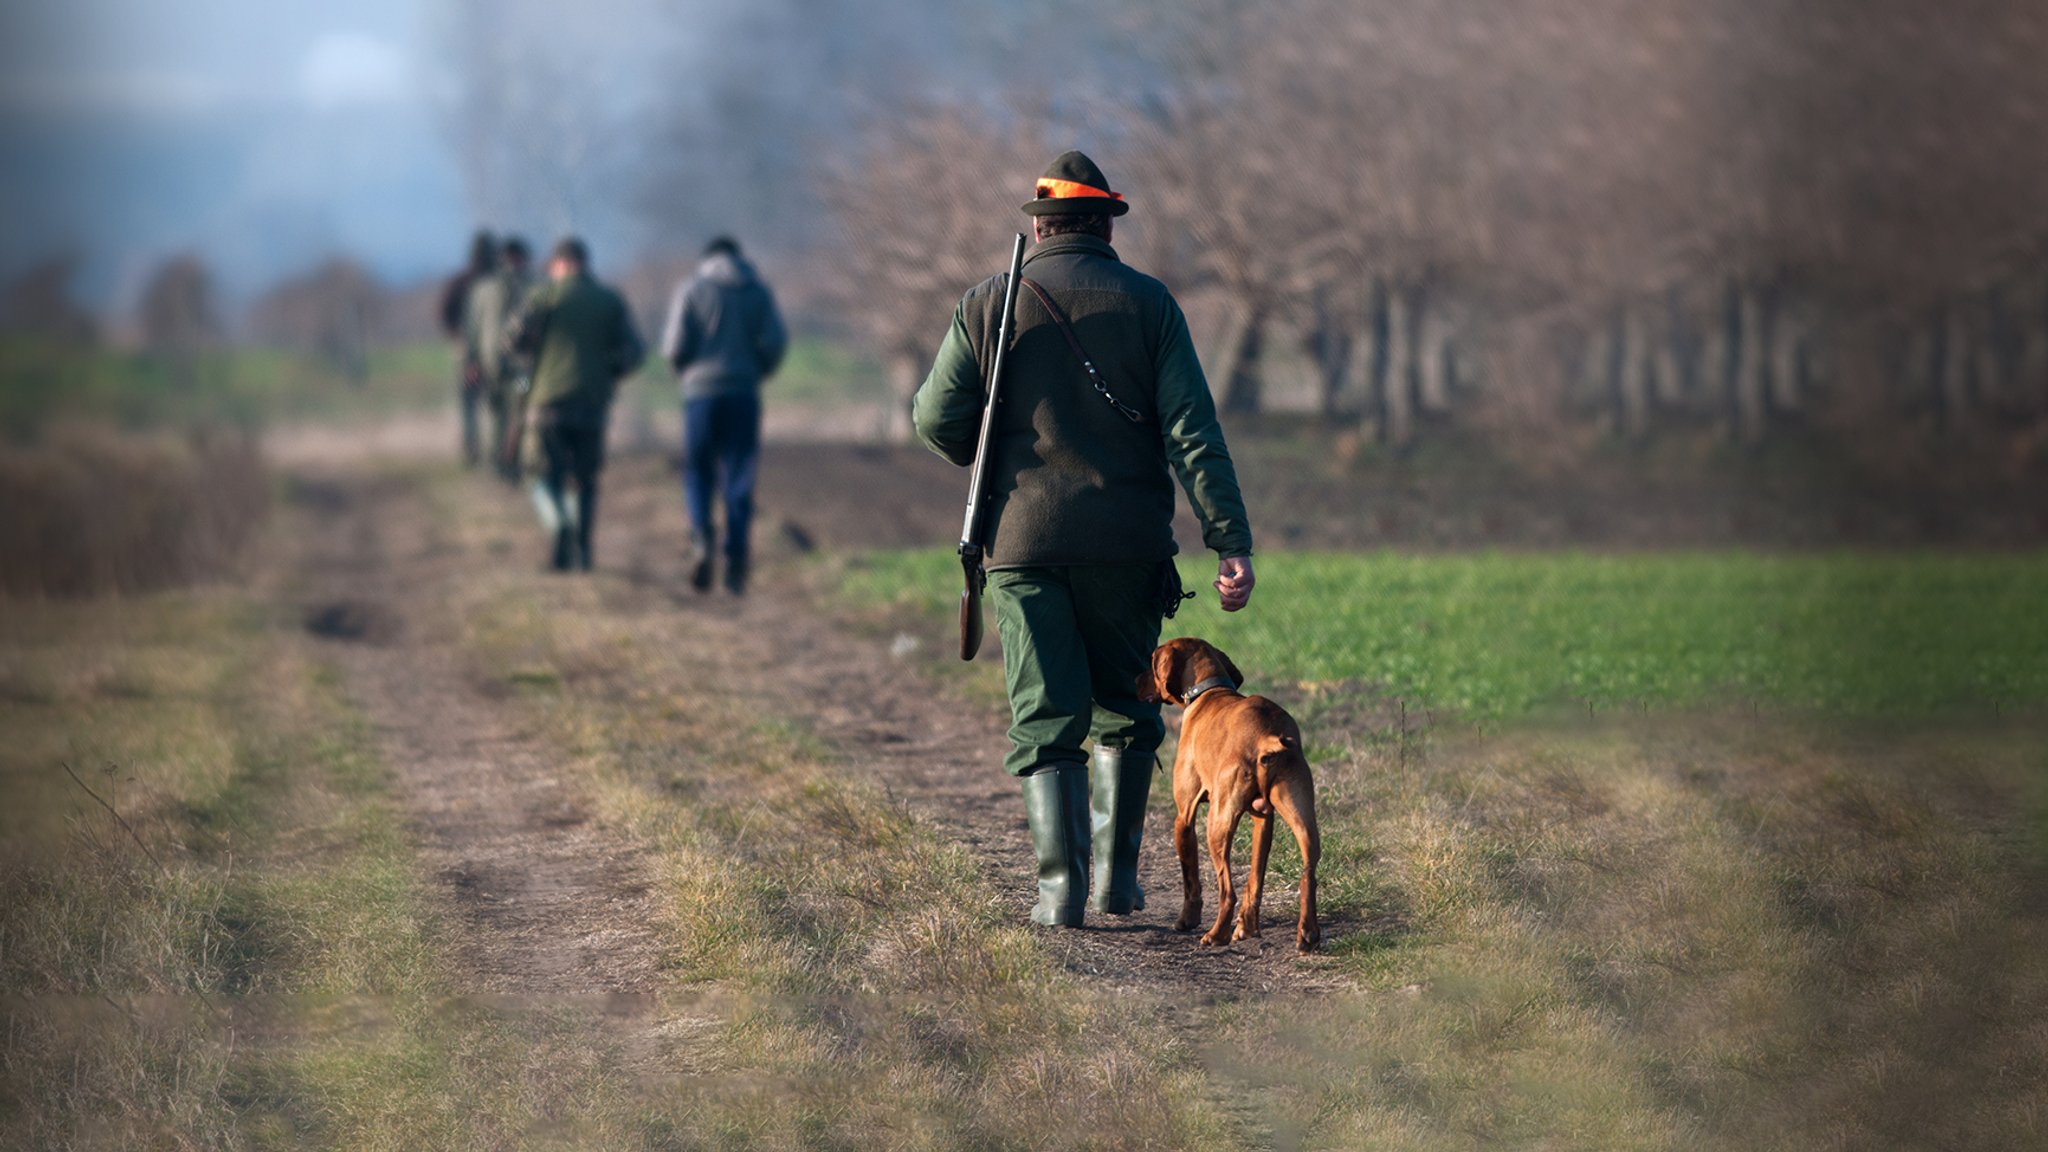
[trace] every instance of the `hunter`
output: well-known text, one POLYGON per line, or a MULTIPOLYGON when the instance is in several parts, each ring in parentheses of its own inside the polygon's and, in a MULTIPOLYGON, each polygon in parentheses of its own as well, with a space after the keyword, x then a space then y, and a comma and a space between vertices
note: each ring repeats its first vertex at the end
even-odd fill
POLYGON ((518 478, 518 435, 513 415, 525 382, 524 359, 512 350, 508 337, 509 322, 530 291, 529 254, 524 240, 511 236, 502 243, 497 271, 478 279, 469 289, 463 322, 468 346, 474 349, 478 362, 482 396, 491 417, 490 449, 495 470, 510 482, 518 478))
POLYGON ((480 462, 482 455, 479 409, 483 391, 482 362, 466 322, 469 297, 474 287, 488 278, 497 265, 498 245, 489 232, 479 230, 472 238, 466 267, 446 281, 439 305, 438 316, 443 334, 456 346, 458 398, 461 418, 462 451, 466 465, 473 467, 480 462))
POLYGON ((548 267, 549 281, 533 289, 510 327, 511 348, 535 358, 526 411, 526 438, 538 447, 543 491, 551 506, 555 541, 550 565, 557 571, 593 568, 592 549, 609 414, 619 378, 639 368, 646 350, 622 296, 590 275, 588 250, 582 241, 571 236, 555 244, 548 267))
MULTIPOLYGON (((1173 477, 1178 476, 1219 564, 1216 586, 1224 611, 1244 608, 1253 590, 1252 537, 1233 466, 1183 313, 1163 284, 1121 262, 1111 242, 1114 221, 1130 207, 1089 157, 1071 150, 1052 162, 1023 211, 1034 218, 1036 243, 1026 261, 994 436, 987 562, 1012 718, 1005 769, 1020 778, 1039 877, 1034 922, 1079 927, 1087 910, 1125 916, 1145 906, 1137 866, 1156 751, 1164 738, 1161 705, 1140 700, 1136 690, 1167 618, 1184 598, 1175 565, 1173 477)), ((973 463, 1004 286, 1000 274, 966 293, 912 407, 915 430, 925 445, 958 466, 973 463)))
POLYGON ((677 285, 668 308, 660 354, 676 373, 682 396, 685 446, 684 490, 693 533, 689 565, 691 586, 700 593, 710 590, 718 541, 711 508, 722 487, 725 516, 725 586, 732 595, 744 594, 748 578, 750 532, 762 417, 761 386, 778 369, 787 347, 787 335, 771 291, 731 237, 712 239, 692 275, 677 285))

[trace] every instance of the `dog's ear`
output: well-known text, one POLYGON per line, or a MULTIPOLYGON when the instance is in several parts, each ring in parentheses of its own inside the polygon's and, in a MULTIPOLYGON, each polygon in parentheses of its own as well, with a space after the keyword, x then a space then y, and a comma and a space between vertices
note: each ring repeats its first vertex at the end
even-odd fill
POLYGON ((1246 680, 1242 673, 1230 658, 1219 650, 1216 650, 1216 654, 1221 660, 1225 672, 1231 679, 1236 688, 1242 688, 1246 680))
POLYGON ((1175 647, 1171 643, 1155 648, 1150 670, 1138 677, 1137 687, 1138 699, 1148 703, 1160 703, 1171 695, 1173 678, 1177 672, 1179 660, 1175 647))

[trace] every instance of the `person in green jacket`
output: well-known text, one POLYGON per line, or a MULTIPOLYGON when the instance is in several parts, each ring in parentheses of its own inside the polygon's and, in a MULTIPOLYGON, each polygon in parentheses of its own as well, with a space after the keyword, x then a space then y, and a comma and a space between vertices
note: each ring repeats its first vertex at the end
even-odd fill
MULTIPOLYGON (((1112 221, 1129 207, 1087 155, 1069 151, 1053 162, 1023 210, 1034 217, 1036 242, 1023 271, 1066 316, 1072 343, 1034 291, 1020 291, 994 437, 987 563, 1012 715, 1006 771, 1021 778, 1039 878, 1035 922, 1079 927, 1087 910, 1124 916, 1145 906, 1136 866, 1157 750, 1165 736, 1160 705, 1138 699, 1138 677, 1147 671, 1162 625, 1183 598, 1175 564, 1173 477, 1177 476, 1220 563, 1216 587, 1226 612, 1244 608, 1254 585, 1252 538, 1233 466, 1182 310, 1164 285, 1121 262, 1111 245, 1112 221)), ((912 407, 919 440, 957 466, 973 463, 1004 286, 1000 274, 966 293, 912 407)))
POLYGON ((622 297, 590 276, 588 249, 573 236, 557 243, 550 257, 548 282, 533 289, 510 325, 510 347, 534 357, 533 379, 527 397, 527 436, 538 448, 543 493, 552 507, 555 536, 552 565, 557 571, 592 568, 592 545, 609 412, 619 378, 639 368, 646 349, 622 297))
POLYGON ((497 270, 477 280, 468 290, 465 306, 464 329, 469 347, 475 350, 482 396, 492 418, 488 452, 499 474, 511 482, 518 478, 516 434, 511 430, 510 421, 524 383, 524 358, 513 352, 509 340, 509 323, 531 289, 528 248, 522 239, 508 236, 501 246, 497 270))

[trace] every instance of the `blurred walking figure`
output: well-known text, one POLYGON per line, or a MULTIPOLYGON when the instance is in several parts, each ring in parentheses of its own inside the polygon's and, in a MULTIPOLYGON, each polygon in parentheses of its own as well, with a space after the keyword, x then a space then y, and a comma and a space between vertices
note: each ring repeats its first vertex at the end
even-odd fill
POLYGON ((473 288, 494 271, 497 260, 497 246, 489 231, 478 231, 472 239, 467 265, 447 282, 440 301, 439 319, 444 335, 456 344, 458 352, 458 398, 461 412, 462 450, 466 464, 476 466, 482 455, 478 408, 483 396, 482 360, 466 322, 469 297, 473 288))
POLYGON ((497 270, 476 280, 469 290, 463 324, 467 344, 478 358, 481 397, 491 416, 489 447, 495 469, 510 482, 518 479, 519 427, 514 417, 527 383, 526 358, 514 351, 509 340, 509 324, 531 289, 528 248, 522 238, 510 237, 503 242, 497 270))
POLYGON ((721 488, 724 496, 725 586, 734 594, 744 593, 748 576, 750 526, 760 440, 762 382, 776 371, 787 348, 787 335, 770 290, 730 237, 720 237, 709 243, 695 272, 678 285, 668 308, 660 352, 677 374, 682 395, 685 436, 684 490, 693 528, 690 580, 699 593, 710 589, 717 543, 711 504, 721 488))
POLYGON ((587 247, 573 236, 555 244, 548 267, 549 282, 535 287, 510 324, 509 347, 535 358, 525 409, 527 456, 538 456, 544 522, 555 532, 551 563, 555 570, 590 569, 607 423, 618 380, 640 366, 646 349, 621 295, 591 277, 587 247))

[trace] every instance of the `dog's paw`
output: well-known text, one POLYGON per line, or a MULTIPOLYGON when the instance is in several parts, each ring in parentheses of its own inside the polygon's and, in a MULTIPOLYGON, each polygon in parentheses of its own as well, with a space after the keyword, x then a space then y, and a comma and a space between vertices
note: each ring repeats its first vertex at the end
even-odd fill
POLYGON ((1316 950, 1321 940, 1321 934, 1318 928, 1297 931, 1297 946, 1299 951, 1305 953, 1316 950))
POLYGON ((1185 910, 1175 922, 1174 927, 1174 932, 1186 932, 1196 927, 1200 919, 1199 906, 1185 910))
POLYGON ((1221 946, 1228 942, 1221 932, 1213 930, 1202 935, 1199 939, 1199 943, 1205 946, 1221 946))
POLYGON ((1231 939, 1233 943, 1246 938, 1257 938, 1260 934, 1260 930, 1256 927, 1248 927, 1240 922, 1233 931, 1231 939))

